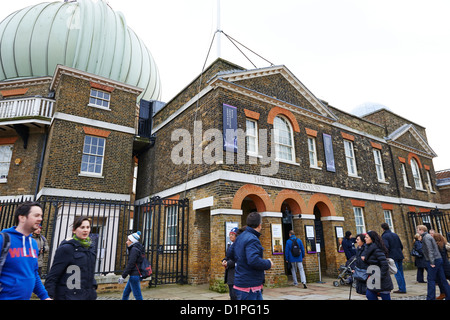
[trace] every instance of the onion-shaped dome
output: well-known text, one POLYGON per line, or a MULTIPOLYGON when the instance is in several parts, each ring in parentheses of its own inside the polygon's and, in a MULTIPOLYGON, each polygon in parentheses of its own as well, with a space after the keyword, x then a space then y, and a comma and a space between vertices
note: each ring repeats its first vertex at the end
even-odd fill
POLYGON ((158 100, 160 96, 160 82, 158 70, 151 54, 142 41, 127 25, 125 18, 121 12, 116 12, 102 0, 79 0, 70 2, 50 2, 42 3, 19 10, 11 14, 0 23, 0 81, 12 79, 45 76, 52 76, 58 64, 70 67, 110 79, 145 89, 139 97, 148 100, 158 100))

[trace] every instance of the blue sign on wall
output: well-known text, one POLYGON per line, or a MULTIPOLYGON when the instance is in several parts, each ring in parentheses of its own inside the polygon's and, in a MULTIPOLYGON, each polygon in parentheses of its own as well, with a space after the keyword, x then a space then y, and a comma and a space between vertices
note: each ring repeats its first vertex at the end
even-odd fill
POLYGON ((224 147, 224 151, 237 152, 237 132, 236 134, 237 126, 237 108, 223 103, 223 133, 224 147))
POLYGON ((324 132, 323 137, 324 146, 326 165, 327 171, 334 172, 336 172, 335 165, 334 155, 333 150, 332 139, 331 135, 325 134, 324 132))

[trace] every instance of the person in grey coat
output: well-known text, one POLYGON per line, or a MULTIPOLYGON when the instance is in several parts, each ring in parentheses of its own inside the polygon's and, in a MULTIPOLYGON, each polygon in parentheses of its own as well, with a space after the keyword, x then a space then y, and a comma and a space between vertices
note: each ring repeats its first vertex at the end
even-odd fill
POLYGON ((427 271, 427 300, 436 300, 436 284, 438 284, 443 292, 446 296, 446 300, 450 300, 450 286, 446 280, 443 265, 443 260, 436 242, 432 236, 427 232, 428 230, 425 225, 417 225, 417 231, 422 237, 423 251, 425 258, 429 264, 427 271))

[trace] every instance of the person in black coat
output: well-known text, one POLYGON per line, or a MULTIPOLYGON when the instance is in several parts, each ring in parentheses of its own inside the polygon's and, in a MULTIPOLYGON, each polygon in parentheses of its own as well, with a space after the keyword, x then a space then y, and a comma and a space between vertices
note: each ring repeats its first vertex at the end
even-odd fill
POLYGON ((427 267, 427 263, 424 257, 423 252, 423 246, 421 241, 422 239, 421 235, 417 233, 415 236, 415 241, 413 245, 413 249, 414 249, 421 255, 419 256, 415 256, 415 265, 417 268, 416 280, 420 283, 426 283, 426 281, 424 281, 424 271, 427 267))
POLYGON ((384 246, 382 238, 374 231, 368 231, 365 238, 367 248, 366 249, 361 257, 362 260, 369 265, 368 270, 372 266, 378 266, 377 270, 371 275, 369 271, 369 277, 367 280, 367 285, 366 296, 368 300, 378 300, 378 295, 384 300, 391 300, 390 295, 390 291, 393 290, 393 285, 389 271, 389 265, 387 259, 388 252, 385 246, 384 246), (372 282, 375 278, 379 281, 372 282))
POLYGON ((143 245, 139 242, 141 233, 140 231, 136 231, 138 232, 129 235, 126 243, 127 245, 128 261, 124 271, 118 281, 119 284, 122 284, 129 274, 130 277, 124 290, 122 296, 122 300, 128 300, 131 291, 136 300, 143 300, 140 284, 141 280, 140 272, 138 267, 142 260, 142 255, 145 253, 143 245))
POLYGON ((96 254, 95 249, 89 237, 90 231, 90 219, 86 217, 79 217, 75 219, 73 226, 73 238, 62 242, 56 251, 53 263, 45 281, 45 287, 49 294, 49 296, 55 300, 95 300, 97 297, 96 289, 97 285, 94 275, 96 259, 96 254))
MULTIPOLYGON (((356 251, 356 255, 355 267, 356 267, 362 270, 366 271, 368 266, 361 258, 362 254, 363 255, 366 248, 365 240, 365 236, 362 234, 358 234, 356 237, 356 242, 357 246, 356 251)), ((359 294, 366 295, 366 281, 361 280, 355 278, 356 284, 356 292, 359 294)))
POLYGON ((237 236, 241 231, 236 227, 232 228, 229 234, 229 237, 232 243, 230 245, 227 249, 226 256, 222 261, 222 266, 226 267, 225 268, 225 271, 224 282, 228 285, 229 289, 230 300, 237 300, 236 292, 233 289, 235 273, 235 261, 230 257, 231 253, 231 247, 235 241, 237 236))
POLYGON ((355 243, 355 238, 352 238, 352 233, 349 231, 347 231, 346 230, 344 239, 342 239, 342 247, 344 250, 345 256, 347 259, 348 260, 356 254, 355 243))
POLYGON ((395 276, 396 281, 399 288, 396 292, 395 290, 394 293, 406 293, 406 284, 403 271, 403 264, 404 256, 402 252, 403 248, 403 245, 398 235, 390 230, 388 223, 382 223, 381 226, 384 231, 382 235, 382 239, 385 246, 388 251, 388 257, 393 259, 397 268, 397 272, 395 276))

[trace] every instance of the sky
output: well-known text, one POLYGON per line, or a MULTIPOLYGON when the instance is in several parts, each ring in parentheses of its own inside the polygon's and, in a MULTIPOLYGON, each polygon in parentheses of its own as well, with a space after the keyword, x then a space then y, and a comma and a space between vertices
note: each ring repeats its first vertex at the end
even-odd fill
MULTIPOLYGON (((435 170, 450 169, 450 145, 448 141, 450 121, 450 100, 447 95, 450 91, 450 24, 447 19, 450 14, 450 1, 446 0, 277 0, 220 0, 220 28, 225 33, 270 62, 264 60, 242 48, 252 63, 222 34, 220 34, 220 57, 248 69, 266 67, 271 64, 284 65, 318 98, 341 110, 349 112, 366 103, 383 105, 395 113, 426 128, 429 144, 438 156, 433 161, 435 170)), ((217 43, 218 35, 217 0, 107 0, 112 8, 123 13, 129 26, 144 42, 150 51, 158 67, 162 84, 162 101, 167 102, 183 89, 202 71, 204 64, 210 65, 218 56, 217 43), (209 54, 207 54, 214 36, 214 41, 209 54)), ((0 8, 0 20, 17 10, 46 1, 32 0, 2 1, 0 8)))

